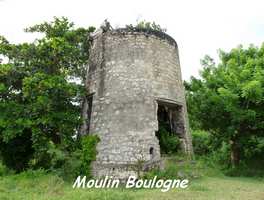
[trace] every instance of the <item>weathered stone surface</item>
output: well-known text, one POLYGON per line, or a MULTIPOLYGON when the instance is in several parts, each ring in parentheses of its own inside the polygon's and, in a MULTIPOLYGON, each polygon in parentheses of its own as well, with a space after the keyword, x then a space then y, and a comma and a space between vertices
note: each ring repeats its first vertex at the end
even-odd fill
POLYGON ((101 140, 97 147, 97 159, 93 165, 93 172, 95 176, 113 175, 119 178, 125 178, 136 173, 135 167, 144 159, 145 169, 149 169, 160 164, 160 151, 159 142, 154 133, 158 130, 158 123, 157 116, 158 102, 164 102, 173 105, 180 105, 182 109, 179 113, 182 133, 181 134, 182 148, 187 153, 192 153, 191 139, 189 133, 186 106, 184 91, 181 74, 177 44, 171 37, 163 33, 156 33, 132 31, 122 29, 103 32, 99 32, 94 36, 91 50, 89 68, 87 75, 87 94, 93 94, 92 109, 89 124, 89 132, 92 134, 98 134, 101 140))

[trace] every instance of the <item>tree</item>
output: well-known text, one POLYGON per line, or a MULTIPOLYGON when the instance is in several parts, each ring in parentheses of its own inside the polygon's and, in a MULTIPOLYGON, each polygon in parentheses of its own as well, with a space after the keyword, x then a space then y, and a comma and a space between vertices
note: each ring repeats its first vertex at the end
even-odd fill
POLYGON ((10 162, 8 166, 13 167, 18 171, 24 170, 32 156, 37 160, 43 163, 48 162, 47 149, 51 143, 67 148, 67 145, 72 142, 72 137, 76 132, 81 122, 80 113, 80 107, 84 94, 85 71, 89 55, 89 34, 94 31, 94 27, 84 28, 74 28, 74 24, 69 22, 67 18, 55 18, 51 23, 45 22, 26 29, 27 32, 39 32, 43 34, 43 38, 37 39, 33 43, 11 44, 4 37, 0 36, 0 54, 8 62, 0 64, 0 149, 5 161, 11 160, 10 157, 11 148, 16 148, 14 162, 21 160, 21 156, 25 158, 20 166, 10 162), (15 144, 24 143, 24 148, 13 147, 11 143, 15 144), (29 138, 31 142, 26 142, 29 138))
POLYGON ((242 141, 247 141, 253 137, 264 137, 264 44, 260 48, 251 46, 247 50, 241 46, 228 52, 219 51, 220 62, 217 66, 210 57, 206 56, 202 61, 203 69, 201 72, 201 79, 192 77, 189 83, 185 82, 185 86, 187 91, 187 95, 189 114, 194 124, 200 128, 208 130, 220 141, 224 141, 229 144, 231 153, 230 158, 233 167, 239 166, 241 155, 244 151, 242 141))

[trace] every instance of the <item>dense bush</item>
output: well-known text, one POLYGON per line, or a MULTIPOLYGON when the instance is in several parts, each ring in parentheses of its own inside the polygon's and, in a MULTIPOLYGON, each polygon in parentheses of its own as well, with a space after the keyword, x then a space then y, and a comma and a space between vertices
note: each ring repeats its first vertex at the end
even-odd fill
POLYGON ((210 136, 208 132, 200 130, 194 130, 196 131, 192 131, 192 138, 193 146, 193 150, 196 156, 197 155, 208 155, 206 154, 210 153, 210 136))
POLYGON ((19 172, 24 171, 27 167, 27 170, 37 170, 40 168, 47 171, 53 172, 61 177, 66 180, 70 180, 71 181, 79 175, 85 175, 91 178, 91 164, 96 158, 97 151, 96 150, 96 146, 99 141, 98 136, 94 135, 88 135, 80 138, 76 141, 74 143, 70 149, 66 149, 56 145, 51 141, 48 146, 47 151, 43 152, 39 158, 31 156, 34 152, 30 143, 30 136, 27 138, 21 137, 17 137, 13 140, 12 140, 7 144, 3 144, 0 146, 2 149, 2 153, 0 159, 0 176, 12 173, 15 173, 11 169, 15 169, 15 172, 19 172), (2 165, 1 160, 3 163, 2 165))
POLYGON ((175 135, 169 132, 162 126, 160 126, 160 130, 156 133, 157 138, 158 136, 159 142, 161 153, 166 154, 170 154, 177 153, 179 151, 180 147, 180 141, 177 135, 175 135))
POLYGON ((230 154, 230 145, 223 141, 220 147, 221 148, 216 149, 212 149, 210 155, 208 157, 209 162, 212 163, 212 166, 216 165, 220 165, 222 169, 223 168, 227 168, 231 167, 230 154))
POLYGON ((211 167, 220 166, 223 168, 228 168, 231 166, 230 159, 230 145, 224 141, 223 141, 219 143, 219 140, 216 139, 215 136, 210 134, 209 132, 201 130, 192 130, 192 136, 193 148, 195 155, 203 158, 211 167))
POLYGON ((54 148, 49 150, 51 154, 51 156, 50 171, 54 172, 65 180, 72 180, 77 176, 82 174, 82 159, 81 161, 82 155, 82 150, 81 148, 71 152, 65 151, 62 150, 57 148, 54 148))
POLYGON ((234 168, 231 163, 230 156, 230 150, 231 152, 230 146, 227 142, 223 141, 220 143, 214 136, 209 134, 210 133, 203 131, 198 130, 192 131, 193 141, 193 147, 195 154, 199 156, 197 159, 199 159, 206 163, 209 167, 214 168, 218 168, 222 170, 225 175, 232 176, 254 176, 263 177, 264 175, 263 169, 264 169, 264 141, 262 137, 250 137, 246 139, 240 141, 240 145, 243 145, 243 151, 241 151, 241 161, 239 166, 234 168))
POLYGON ((28 167, 29 160, 30 160, 33 155, 34 151, 32 147, 31 135, 29 131, 28 133, 23 134, 12 139, 6 142, 0 140, 0 145, 1 157, 3 164, 9 168, 14 170, 18 172, 20 172, 28 167))
POLYGON ((98 136, 94 135, 88 135, 80 138, 80 139, 81 140, 76 142, 76 147, 75 149, 71 151, 67 151, 51 146, 51 147, 48 152, 49 152, 51 158, 50 165, 50 170, 57 173, 60 176, 64 179, 68 180, 72 180, 74 178, 79 175, 86 175, 87 177, 91 177, 91 164, 96 158, 96 146, 99 141, 99 140, 98 136))

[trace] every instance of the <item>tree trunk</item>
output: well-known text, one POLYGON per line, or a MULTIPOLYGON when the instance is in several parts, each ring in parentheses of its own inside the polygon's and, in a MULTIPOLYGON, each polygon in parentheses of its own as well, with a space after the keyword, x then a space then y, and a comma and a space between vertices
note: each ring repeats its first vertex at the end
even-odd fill
POLYGON ((233 138, 230 140, 231 156, 231 164, 233 168, 238 167, 240 162, 240 150, 238 140, 237 138, 233 138))

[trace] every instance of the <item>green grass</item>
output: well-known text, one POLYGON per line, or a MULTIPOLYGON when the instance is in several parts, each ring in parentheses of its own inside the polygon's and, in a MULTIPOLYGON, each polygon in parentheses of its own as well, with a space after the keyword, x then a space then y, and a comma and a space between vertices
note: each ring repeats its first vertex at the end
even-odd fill
POLYGON ((0 200, 82 200, 134 200, 173 200, 177 199, 182 200, 258 200, 264 200, 264 182, 263 178, 227 177, 225 176, 217 170, 208 168, 199 162, 195 164, 187 163, 178 164, 175 168, 175 160, 170 160, 168 166, 169 167, 168 174, 161 174, 161 176, 174 176, 173 171, 178 171, 182 170, 181 173, 188 175, 194 175, 187 189, 172 189, 164 193, 157 189, 126 189, 122 188, 114 189, 72 189, 72 183, 66 182, 61 178, 54 174, 47 173, 43 171, 30 171, 15 175, 0 176, 0 200))

